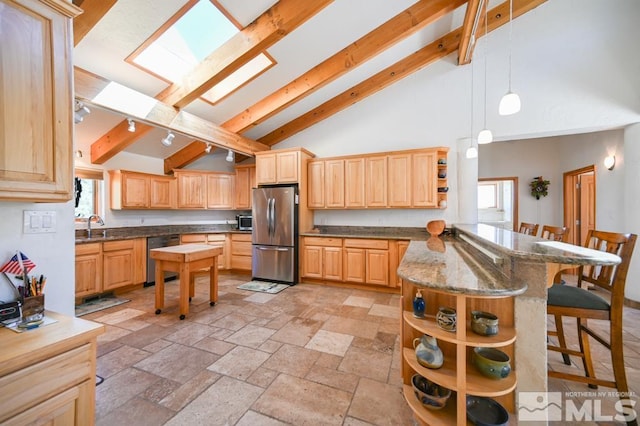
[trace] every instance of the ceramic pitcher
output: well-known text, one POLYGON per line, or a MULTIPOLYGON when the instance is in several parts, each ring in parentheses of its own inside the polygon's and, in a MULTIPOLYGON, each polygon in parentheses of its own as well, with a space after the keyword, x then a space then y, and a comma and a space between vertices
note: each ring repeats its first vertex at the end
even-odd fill
POLYGON ((413 344, 415 350, 418 363, 423 366, 428 368, 435 369, 440 368, 443 364, 443 354, 440 348, 438 347, 436 339, 430 335, 424 334, 422 337, 414 339, 413 344))

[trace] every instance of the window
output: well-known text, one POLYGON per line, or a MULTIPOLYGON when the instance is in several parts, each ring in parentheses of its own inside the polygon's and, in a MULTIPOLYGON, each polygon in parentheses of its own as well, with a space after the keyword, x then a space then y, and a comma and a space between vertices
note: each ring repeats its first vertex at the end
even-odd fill
POLYGON ((497 185, 493 183, 491 184, 478 184, 478 209, 497 208, 497 185))
POLYGON ((94 214, 100 214, 102 206, 101 199, 103 188, 103 175, 102 171, 83 169, 75 169, 75 212, 74 214, 76 219, 85 219, 94 214))
MULTIPOLYGON (((209 55, 235 35, 240 32, 239 25, 235 24, 212 0, 191 0, 126 59, 127 62, 171 83, 178 81, 209 55)), ((257 56, 202 95, 202 99, 214 104, 244 85, 275 64, 275 61, 265 53, 257 56)))

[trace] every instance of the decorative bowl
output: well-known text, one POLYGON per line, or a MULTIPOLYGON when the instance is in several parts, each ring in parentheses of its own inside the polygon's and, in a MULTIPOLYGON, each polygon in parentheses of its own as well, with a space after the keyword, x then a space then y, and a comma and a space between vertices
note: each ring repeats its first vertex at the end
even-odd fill
POLYGON ((454 308, 446 307, 440 307, 436 316, 436 322, 439 327, 445 331, 454 332, 456 331, 456 311, 454 308))
POLYGON ((498 334, 498 317, 491 313, 482 311, 471 311, 471 328, 474 333, 481 335, 490 336, 498 334))
POLYGON ((467 418, 473 423, 478 426, 504 426, 508 424, 509 420, 509 415, 505 408, 493 399, 489 398, 469 395, 466 400, 467 408, 467 418))
POLYGON ((441 409, 445 407, 448 399, 451 395, 451 390, 432 382, 418 374, 414 374, 412 377, 412 384, 416 398, 428 409, 437 410, 441 409))
POLYGON ((506 378, 511 373, 510 357, 505 353, 495 348, 476 347, 473 351, 472 362, 480 373, 489 378, 497 380, 506 378))
POLYGON ((427 231, 429 232, 431 236, 439 236, 444 231, 445 227, 446 224, 444 220, 432 220, 434 221, 429 221, 426 226, 427 231))

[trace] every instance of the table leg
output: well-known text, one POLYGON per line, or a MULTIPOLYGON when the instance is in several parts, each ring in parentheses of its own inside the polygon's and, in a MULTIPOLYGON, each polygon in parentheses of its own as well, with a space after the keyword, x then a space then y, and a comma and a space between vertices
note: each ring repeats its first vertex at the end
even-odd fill
POLYGON ((156 260, 155 271, 156 280, 155 281, 155 302, 156 314, 160 314, 162 309, 164 306, 164 281, 163 260, 156 260))
POLYGON ((179 302, 180 310, 180 320, 183 320, 189 311, 189 291, 190 271, 189 262, 181 264, 180 269, 180 298, 179 302))
POLYGON ((214 306, 218 299, 218 265, 217 256, 213 256, 213 263, 210 269, 210 306, 214 306))
POLYGON ((189 302, 195 295, 195 272, 193 272, 190 274, 189 281, 189 302))

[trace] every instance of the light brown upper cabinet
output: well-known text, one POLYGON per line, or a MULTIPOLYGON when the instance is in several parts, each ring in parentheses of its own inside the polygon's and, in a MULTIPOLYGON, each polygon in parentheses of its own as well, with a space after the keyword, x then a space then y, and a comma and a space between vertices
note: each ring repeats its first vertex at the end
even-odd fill
POLYGON ((35 0, 0 0, 0 26, 2 33, 0 40, 0 67, 1 71, 0 113, 0 200, 51 202, 63 202, 71 199, 73 192, 73 143, 72 42, 71 19, 83 11, 69 2, 60 0, 39 1, 35 0))
POLYGON ((176 208, 177 183, 175 177, 150 174, 121 170, 109 170, 110 199, 110 207, 115 210, 126 209, 171 209, 176 208))
POLYGON ((365 160, 365 180, 366 202, 367 207, 387 207, 387 166, 388 164, 386 155, 381 155, 379 156, 367 157, 365 160))
POLYGON ((234 209, 252 209, 252 188, 256 187, 256 169, 255 165, 243 165, 241 166, 236 166, 235 182, 234 183, 235 194, 234 209))
POLYGON ((325 208, 325 160, 316 160, 308 162, 308 174, 309 178, 308 183, 308 208, 325 208))
POLYGON ((388 156, 388 166, 387 185, 388 193, 387 198, 389 207, 410 207, 412 204, 412 160, 412 154, 396 154, 388 156))
POLYGON ((305 167, 305 173, 307 165, 306 160, 314 155, 302 148, 292 148, 290 149, 276 150, 260 152, 255 153, 256 159, 256 179, 258 185, 289 183, 300 183, 301 179, 301 167, 305 167))
POLYGON ((206 174, 196 171, 174 170, 178 185, 178 208, 189 209, 202 209, 206 208, 206 174))
POLYGON ((432 208, 437 207, 437 188, 438 184, 437 177, 437 151, 429 151, 412 154, 412 177, 411 181, 412 203, 413 207, 419 207, 432 208))
POLYGON ((175 177, 156 175, 150 175, 149 179, 150 197, 149 208, 156 209, 175 209, 177 206, 177 182, 175 177))
POLYGON ((325 160, 325 199, 326 207, 331 208, 340 208, 345 206, 345 171, 344 160, 339 159, 337 160, 325 160))
POLYGON ((351 159, 345 159, 345 208, 365 208, 365 162, 364 158, 353 158, 351 159))
POLYGON ((209 173, 206 175, 207 181, 207 209, 233 209, 233 204, 232 192, 233 184, 233 175, 226 173, 209 173))

